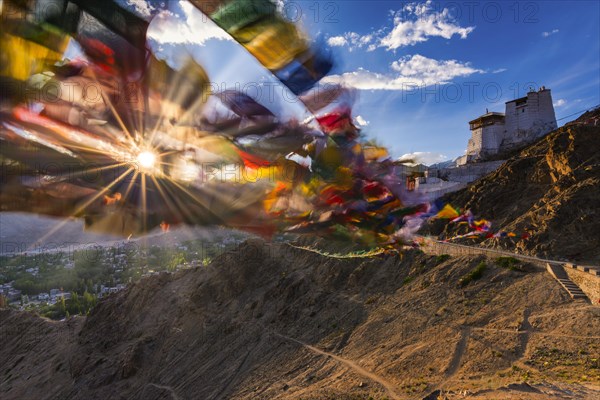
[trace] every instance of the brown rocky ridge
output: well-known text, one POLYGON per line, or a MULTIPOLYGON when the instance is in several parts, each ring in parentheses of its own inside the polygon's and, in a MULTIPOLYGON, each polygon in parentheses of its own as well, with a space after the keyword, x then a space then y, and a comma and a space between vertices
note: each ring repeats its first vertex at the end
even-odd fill
POLYGON ((148 277, 102 300, 87 317, 73 317, 59 323, 23 312, 0 310, 0 399, 20 399, 404 399, 441 398, 530 399, 590 399, 600 397, 600 309, 584 302, 573 302, 550 275, 528 264, 506 269, 483 257, 434 257, 417 250, 365 258, 339 259, 281 244, 251 240, 216 258, 209 266, 148 277))

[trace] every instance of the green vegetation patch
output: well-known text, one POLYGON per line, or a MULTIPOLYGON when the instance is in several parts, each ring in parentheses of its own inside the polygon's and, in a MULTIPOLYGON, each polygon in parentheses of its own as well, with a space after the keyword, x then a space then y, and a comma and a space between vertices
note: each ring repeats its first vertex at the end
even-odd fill
POLYGON ((520 260, 517 259, 513 257, 498 257, 495 261, 497 265, 503 268, 515 271, 523 271, 523 267, 520 261, 520 260))
POLYGON ((459 281, 459 284, 464 287, 473 281, 480 279, 483 275, 484 272, 487 267, 485 262, 481 261, 476 267, 467 274, 462 277, 459 281))
POLYGON ((452 257, 448 254, 443 254, 436 256, 435 262, 436 260, 436 265, 444 262, 451 258, 452 257))
POLYGON ((70 299, 65 300, 64 295, 60 297, 56 304, 50 305, 45 305, 38 309, 38 312, 42 315, 48 318, 57 320, 74 315, 87 315, 97 303, 98 299, 96 295, 86 292, 81 297, 75 292, 73 292, 70 299))
POLYGON ((524 363, 531 366, 548 377, 565 381, 588 382, 595 384, 600 383, 600 360, 597 355, 599 348, 595 345, 591 345, 587 348, 583 348, 576 350, 568 350, 543 346, 535 349, 524 363))

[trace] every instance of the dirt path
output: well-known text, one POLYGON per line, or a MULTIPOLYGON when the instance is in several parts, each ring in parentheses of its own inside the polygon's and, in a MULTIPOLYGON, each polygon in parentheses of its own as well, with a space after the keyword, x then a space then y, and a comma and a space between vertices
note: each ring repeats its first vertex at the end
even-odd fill
POLYGON ((159 389, 165 390, 169 392, 174 400, 181 400, 177 395, 173 388, 169 386, 160 385, 152 383, 148 383, 149 386, 151 386, 155 387, 159 389))
MULTIPOLYGON (((599 339, 600 341, 600 336, 588 336, 574 335, 562 334, 550 333, 539 331, 530 331, 528 335, 535 335, 553 337, 557 337, 579 339, 599 339)), ((485 331, 506 333, 515 334, 520 334, 524 332, 518 331, 507 329, 486 328, 482 327, 472 327, 471 329, 475 331, 485 331)))
POLYGON ((455 375, 459 368, 460 368, 461 362, 466 350, 471 331, 471 327, 461 327, 461 335, 459 340, 456 346, 455 351, 446 371, 446 378, 450 378, 455 375))
POLYGON ((250 356, 259 345, 262 340, 261 338, 246 354, 238 366, 233 372, 228 380, 227 384, 220 390, 216 396, 216 398, 223 398, 232 387, 236 383, 241 371, 248 367, 247 366, 250 356))
POLYGON ((529 321, 530 311, 529 307, 524 309, 523 316, 523 320, 520 324, 518 328, 519 340, 519 347, 517 352, 515 355, 516 359, 520 360, 525 354, 532 330, 533 329, 529 321))
POLYGON ((354 362, 322 350, 303 342, 274 332, 274 335, 286 340, 296 343, 317 354, 329 357, 339 362, 348 367, 358 374, 378 383, 384 387, 388 394, 392 399, 399 400, 403 399, 395 391, 393 384, 381 377, 373 373, 366 370, 358 365, 354 362))
POLYGON ((469 326, 458 326, 455 328, 460 329, 460 337, 456 345, 455 350, 444 375, 443 379, 434 384, 432 381, 432 388, 430 393, 427 397, 437 398, 438 395, 443 393, 447 385, 453 378, 459 370, 471 336, 471 332, 472 328, 469 326))

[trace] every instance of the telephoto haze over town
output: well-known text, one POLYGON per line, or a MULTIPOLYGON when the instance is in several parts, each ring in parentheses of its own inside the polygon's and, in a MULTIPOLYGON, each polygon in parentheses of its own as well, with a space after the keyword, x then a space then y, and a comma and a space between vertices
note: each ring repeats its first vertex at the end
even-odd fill
POLYGON ((466 399, 589 400, 600 399, 600 3, 596 1, 273 0, 0 0, 0 399, 268 400, 451 400, 466 399))

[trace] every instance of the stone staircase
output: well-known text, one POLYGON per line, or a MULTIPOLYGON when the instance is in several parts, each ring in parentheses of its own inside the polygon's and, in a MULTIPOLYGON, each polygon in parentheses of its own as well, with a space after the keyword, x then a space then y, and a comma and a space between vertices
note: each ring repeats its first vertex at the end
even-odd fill
POLYGON ((564 268, 561 264, 553 263, 546 263, 547 269, 550 274, 554 277, 569 294, 573 299, 577 300, 579 299, 584 300, 588 300, 586 295, 574 282, 570 280, 564 269, 564 268))

